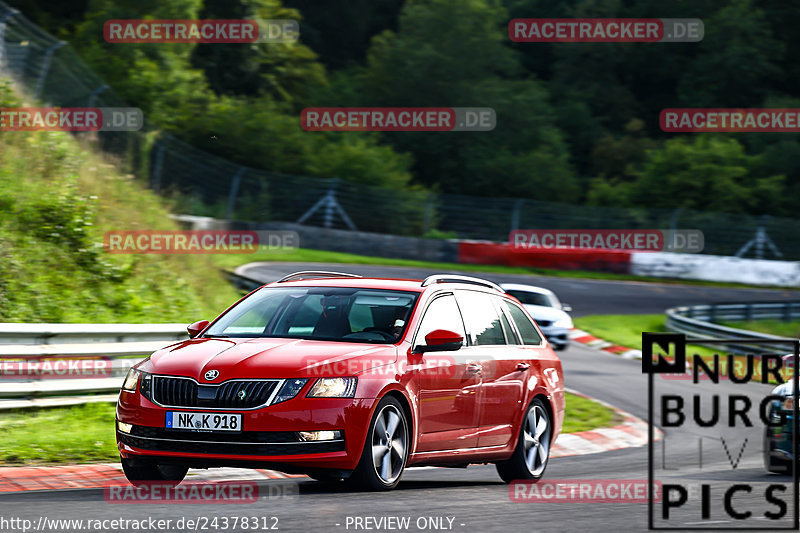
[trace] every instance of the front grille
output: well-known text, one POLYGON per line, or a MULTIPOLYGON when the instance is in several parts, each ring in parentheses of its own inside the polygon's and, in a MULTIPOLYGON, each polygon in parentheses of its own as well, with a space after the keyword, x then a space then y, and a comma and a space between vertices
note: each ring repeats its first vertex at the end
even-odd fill
POLYGON ((201 385, 191 379, 161 376, 152 376, 152 393, 154 402, 164 406, 179 407, 234 409, 249 409, 266 405, 281 380, 230 380, 220 384, 206 385, 201 385))
POLYGON ((544 320, 536 320, 537 324, 541 327, 549 327, 553 322, 554 321, 544 320))
MULTIPOLYGON (((164 437, 148 437, 125 434, 118 431, 117 436, 120 442, 129 446, 144 450, 206 454, 247 455, 273 456, 327 453, 345 451, 345 440, 308 442, 298 441, 276 442, 271 440, 266 442, 260 441, 271 436, 280 439, 279 433, 295 433, 293 432, 244 432, 240 434, 210 434, 190 433, 179 436, 170 432, 164 437), (243 437, 249 437, 250 441, 239 440, 243 437)), ((142 432, 141 426, 134 426, 132 433, 142 432)), ((148 428, 144 432, 154 429, 161 428, 148 428)))
POLYGON ((155 376, 152 379, 152 393, 155 401, 163 405, 189 407, 197 407, 197 394, 198 384, 194 381, 189 379, 175 378, 170 378, 155 376))

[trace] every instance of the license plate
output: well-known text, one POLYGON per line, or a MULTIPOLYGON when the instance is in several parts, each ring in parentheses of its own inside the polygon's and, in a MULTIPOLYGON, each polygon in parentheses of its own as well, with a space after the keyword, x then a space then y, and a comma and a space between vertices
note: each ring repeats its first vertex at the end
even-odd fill
POLYGON ((193 412, 188 412, 166 411, 166 429, 173 429, 219 432, 240 432, 242 427, 242 414, 228 414, 193 412))

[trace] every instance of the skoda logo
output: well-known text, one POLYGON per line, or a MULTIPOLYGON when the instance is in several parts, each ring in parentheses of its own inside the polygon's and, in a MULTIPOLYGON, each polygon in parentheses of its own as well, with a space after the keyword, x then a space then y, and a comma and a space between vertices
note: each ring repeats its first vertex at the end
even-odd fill
POLYGON ((243 389, 239 391, 237 395, 240 400, 244 400, 246 396, 246 391, 243 389))
POLYGON ((216 370, 210 370, 206 372, 204 376, 206 380, 212 380, 216 379, 219 375, 219 372, 216 370))

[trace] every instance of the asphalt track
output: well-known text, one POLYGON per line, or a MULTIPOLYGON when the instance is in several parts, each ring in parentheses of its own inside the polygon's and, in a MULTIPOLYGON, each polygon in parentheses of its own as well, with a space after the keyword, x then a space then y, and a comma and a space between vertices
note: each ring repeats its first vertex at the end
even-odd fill
MULTIPOLYGON (((539 500, 512 502, 508 487, 500 481, 493 466, 473 466, 467 469, 408 469, 398 489, 388 493, 347 492, 311 481, 299 480, 297 497, 264 500, 248 505, 123 505, 106 503, 101 489, 17 493, 0 496, 0 517, 28 518, 37 526, 40 517, 87 519, 171 519, 207 517, 277 517, 279 531, 533 531, 647 531, 647 503, 552 502, 539 500), (409 528, 375 528, 375 522, 354 522, 366 518, 410 517, 409 528), (443 528, 417 528, 431 517, 442 517, 443 528)), ((761 435, 763 428, 756 411, 760 399, 772 387, 758 384, 736 385, 723 381, 718 385, 656 378, 656 393, 674 393, 689 398, 698 393, 707 401, 709 393, 742 393, 753 400, 751 429, 739 424, 734 428, 700 427, 688 422, 680 428, 665 428, 665 440, 654 446, 656 479, 688 486, 690 502, 673 512, 668 522, 661 521, 662 503, 654 503, 658 526, 682 529, 693 527, 731 528, 744 526, 774 528, 792 526, 793 500, 791 477, 766 475, 761 464, 761 435), (780 520, 767 519, 763 512, 779 510, 764 499, 764 489, 769 482, 787 486, 787 493, 775 493, 788 504, 786 516, 780 520), (737 492, 731 500, 736 511, 750 510, 754 515, 745 520, 734 520, 724 510, 723 492, 734 484, 751 484, 751 493, 737 492), (700 518, 700 483, 710 484, 710 519, 700 518)), ((485 275, 494 281, 527 282, 549 287, 574 306, 576 314, 611 313, 657 313, 670 306, 679 304, 792 298, 796 292, 601 281, 503 275, 485 275)), ((567 386, 601 399, 645 419, 648 415, 647 379, 639 361, 627 360, 574 344, 561 353, 567 386)), ((648 452, 647 446, 597 454, 555 459, 550 462, 544 480, 647 480, 648 452)), ((424 277, 429 271, 356 265, 325 265, 327 269, 382 276, 424 277)), ((277 264, 256 264, 243 269, 243 274, 269 282, 284 274, 321 265, 277 264)), ((265 491, 284 480, 260 482, 265 491)), ((209 522, 205 531, 223 531, 212 527, 209 522)), ((723 422, 727 411, 722 407, 723 422)))

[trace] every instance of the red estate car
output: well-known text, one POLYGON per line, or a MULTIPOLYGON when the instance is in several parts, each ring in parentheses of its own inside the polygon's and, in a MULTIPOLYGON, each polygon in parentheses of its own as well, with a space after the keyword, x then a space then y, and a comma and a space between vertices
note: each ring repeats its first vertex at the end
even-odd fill
POLYGON ((405 467, 425 465, 460 466, 472 463, 494 463, 503 480, 540 480, 563 421, 564 397, 561 362, 520 304, 492 282, 463 276, 435 275, 423 281, 363 278, 349 274, 301 271, 249 293, 211 323, 203 320, 187 327, 191 338, 159 350, 130 370, 122 388, 116 410, 116 432, 123 470, 133 484, 151 481, 181 482, 189 468, 229 467, 272 468, 291 473, 305 473, 321 481, 347 480, 362 488, 384 490, 397 486, 405 467))

